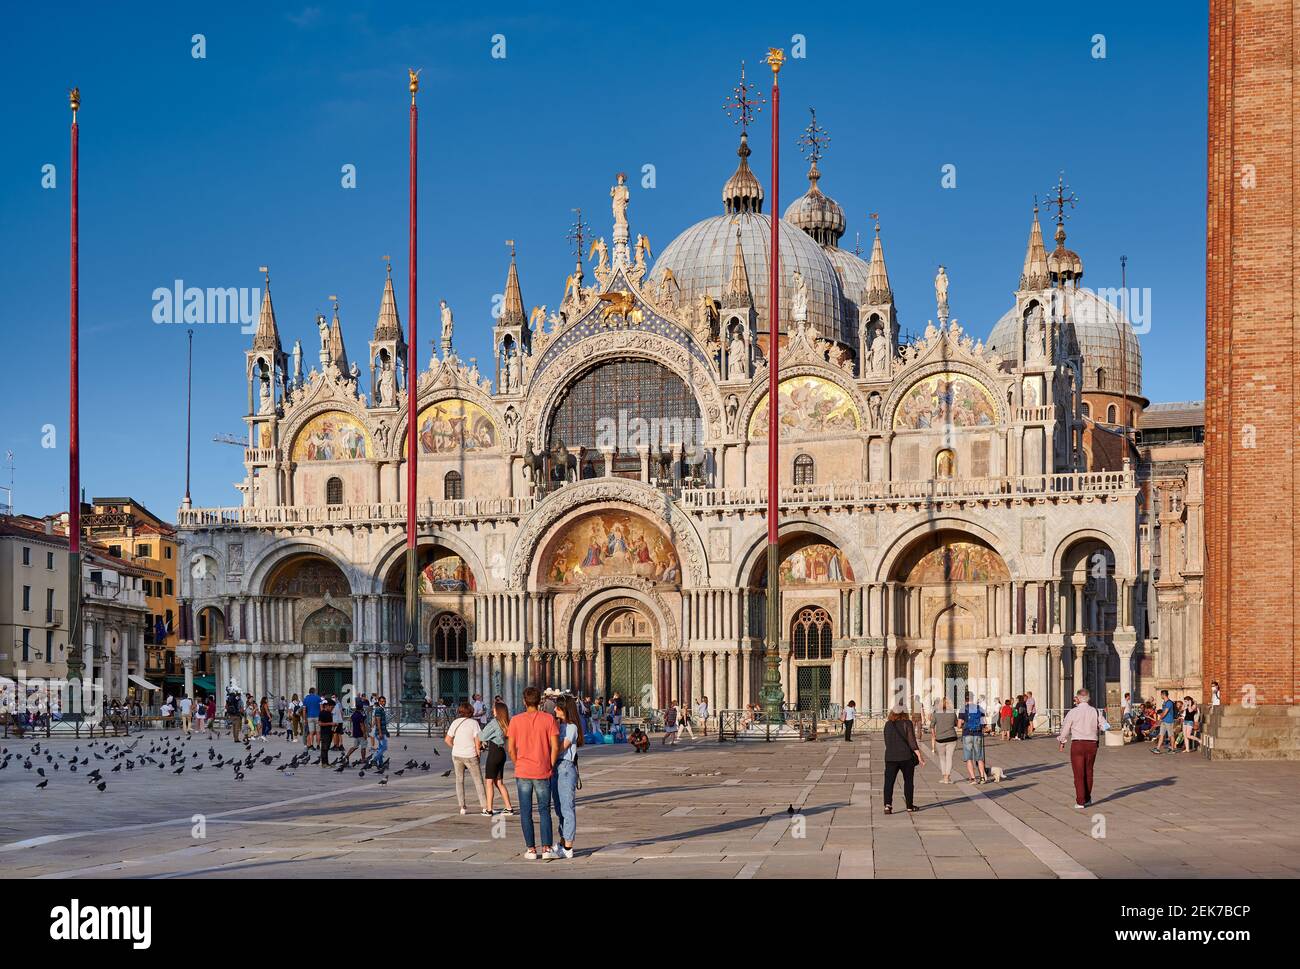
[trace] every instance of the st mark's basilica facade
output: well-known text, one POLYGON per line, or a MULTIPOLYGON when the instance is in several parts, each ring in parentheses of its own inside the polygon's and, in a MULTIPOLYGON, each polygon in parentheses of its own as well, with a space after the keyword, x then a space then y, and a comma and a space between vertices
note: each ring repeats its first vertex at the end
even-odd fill
MULTIPOLYGON (((417 394, 420 680, 430 697, 503 696, 513 706, 528 683, 627 696, 635 707, 708 696, 715 709, 739 708, 758 697, 764 650, 769 305, 769 214, 742 135, 738 166, 723 187, 720 211, 686 229, 651 263, 649 240, 632 230, 623 176, 612 189, 612 241, 588 240, 556 310, 526 312, 512 251, 502 312, 494 323, 495 373, 485 376, 453 353, 451 311, 442 307, 440 350, 422 373, 405 374, 406 345, 391 278, 386 281, 365 358, 351 362, 338 319, 319 318, 319 355, 304 376, 301 345, 284 352, 268 285, 247 363, 249 436, 239 505, 181 509, 184 658, 205 650, 219 682, 266 696, 352 687, 400 698, 404 641, 407 394, 417 394)), ((1085 684, 1112 701, 1139 684, 1148 595, 1139 483, 1130 467, 1098 471, 1086 445, 1090 392, 1141 402, 1140 347, 1112 306, 1080 287, 1083 260, 1067 248, 1060 218, 1050 251, 1034 209, 1023 267, 1006 267, 1016 302, 983 340, 949 317, 946 273, 935 279, 936 318, 913 340, 902 338, 878 224, 868 260, 838 246, 846 227, 842 208, 821 191, 815 154, 808 188, 780 220, 781 670, 790 705, 829 712, 847 701, 879 711, 898 693, 917 703, 965 688, 991 699, 1031 690, 1046 709, 1085 684)))

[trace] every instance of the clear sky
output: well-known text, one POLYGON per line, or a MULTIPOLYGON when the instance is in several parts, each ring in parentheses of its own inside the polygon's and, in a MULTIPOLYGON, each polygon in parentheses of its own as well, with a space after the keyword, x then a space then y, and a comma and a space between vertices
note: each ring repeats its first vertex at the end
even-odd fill
MULTIPOLYGON (((87 495, 131 495, 171 519, 184 491, 185 327, 152 322, 156 287, 261 287, 258 265, 268 265, 284 349, 301 338, 309 366, 319 345, 313 320, 337 293, 350 357, 363 361, 381 298, 384 253, 390 254, 406 328, 407 66, 421 67, 420 343, 426 360, 441 297, 455 309, 457 352, 490 370, 492 297, 504 289, 508 238, 517 239, 524 303, 557 305, 572 261, 564 235, 578 205, 599 234, 610 236, 609 187, 617 170, 630 173, 632 231, 647 233, 657 254, 684 228, 721 210, 720 187, 734 168, 737 131, 721 109, 745 58, 763 81, 762 55, 803 35, 807 53, 782 71, 782 207, 807 187, 795 140, 812 105, 831 136, 821 185, 848 213, 847 248, 878 210, 902 326, 919 332, 934 312, 932 279, 939 262, 947 266, 953 315, 982 338, 1011 303, 1023 259, 1033 195, 1045 196, 1062 168, 1080 201, 1066 227, 1092 287, 1119 286, 1119 255, 1128 255, 1128 285, 1151 290, 1151 331, 1143 336, 1144 391, 1151 400, 1199 399, 1204 393, 1204 264, 1207 2, 1136 3, 1101 0, 1064 7, 1022 2, 633 4, 411 4, 357 0, 340 5, 22 4, 8 9, 1 44, 0 343, 10 380, 0 408, 0 451, 14 451, 17 510, 38 515, 67 507, 68 87, 81 86, 81 474, 87 495), (942 165, 956 165, 957 188, 941 187, 942 165), (642 166, 655 166, 656 188, 640 187, 642 166), (342 166, 356 165, 356 188, 343 188, 342 166), (42 188, 44 165, 55 165, 56 188, 42 188), (192 57, 194 34, 204 35, 206 57, 192 57), (43 447, 43 426, 55 425, 55 447, 43 447), (492 57, 496 34, 505 35, 505 58, 492 57)), ((251 338, 231 324, 195 327, 193 497, 195 505, 238 505, 243 453, 212 436, 246 436, 244 355, 251 338)), ((768 184, 770 148, 766 110, 752 135, 754 171, 768 184)))

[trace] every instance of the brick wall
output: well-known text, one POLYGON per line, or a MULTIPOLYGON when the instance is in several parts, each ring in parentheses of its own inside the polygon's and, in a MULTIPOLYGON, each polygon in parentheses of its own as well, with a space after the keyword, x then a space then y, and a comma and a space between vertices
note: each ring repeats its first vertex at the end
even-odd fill
POLYGON ((1296 665, 1297 509, 1295 437, 1300 431, 1296 337, 1296 239, 1297 118, 1300 114, 1300 90, 1296 86, 1300 0, 1210 0, 1207 228, 1206 534, 1208 543, 1204 681, 1219 680, 1226 703, 1240 703, 1243 691, 1253 688, 1259 703, 1297 703, 1300 699, 1296 665))

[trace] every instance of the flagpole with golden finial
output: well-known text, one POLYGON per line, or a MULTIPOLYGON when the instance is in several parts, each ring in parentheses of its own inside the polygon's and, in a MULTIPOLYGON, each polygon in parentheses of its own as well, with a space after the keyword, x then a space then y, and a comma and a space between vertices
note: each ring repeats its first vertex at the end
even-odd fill
MULTIPOLYGON (((80 476, 79 429, 79 127, 77 117, 80 105, 79 87, 75 87, 69 91, 69 105, 72 112, 71 133, 70 218, 70 336, 69 443, 68 528, 69 550, 69 612, 67 658, 69 680, 80 680, 84 675, 82 652, 84 637, 81 627, 82 574, 80 544, 80 476)), ((72 696, 74 713, 83 713, 86 693, 83 683, 80 697, 72 696)))
POLYGON ((408 69, 411 100, 409 115, 409 211, 408 298, 409 332, 406 373, 407 393, 407 544, 405 560, 406 638, 404 649, 402 689, 399 716, 406 722, 418 722, 422 715, 424 698, 419 669, 419 594, 417 516, 418 489, 417 484, 418 453, 417 402, 418 377, 417 288, 417 197, 418 111, 415 98, 419 88, 419 70, 408 69))
POLYGON ((771 256, 768 301, 770 315, 768 331, 768 514, 766 636, 763 677, 760 700, 767 723, 783 723, 783 694, 779 664, 781 621, 779 569, 779 435, 780 431, 778 386, 781 282, 779 240, 780 217, 779 196, 779 72, 786 56, 781 48, 770 48, 766 60, 773 74, 771 99, 772 155, 771 190, 771 256))

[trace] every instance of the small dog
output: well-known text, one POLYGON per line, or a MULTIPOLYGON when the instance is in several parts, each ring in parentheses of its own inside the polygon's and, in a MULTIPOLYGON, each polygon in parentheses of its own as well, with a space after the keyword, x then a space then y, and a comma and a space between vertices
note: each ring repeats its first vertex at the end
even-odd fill
POLYGON ((998 783, 1002 782, 1006 776, 1002 767, 998 766, 993 766, 991 769, 994 781, 998 783))

